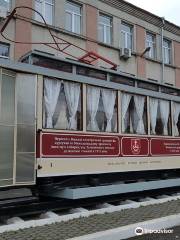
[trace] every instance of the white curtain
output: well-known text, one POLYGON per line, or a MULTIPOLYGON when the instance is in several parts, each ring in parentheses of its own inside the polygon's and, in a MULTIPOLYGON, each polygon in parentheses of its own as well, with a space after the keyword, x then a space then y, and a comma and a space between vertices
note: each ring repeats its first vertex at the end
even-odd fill
POLYGON ((64 91, 61 90, 60 95, 60 103, 58 107, 59 115, 59 117, 58 117, 56 122, 54 126, 55 129, 68 129, 69 125, 68 123, 67 110, 67 105, 64 91))
POLYGON ((70 116, 69 120, 69 124, 68 129, 77 130, 77 124, 76 115, 78 107, 80 95, 80 84, 76 83, 74 83, 64 82, 64 88, 65 94, 68 110, 70 116))
POLYGON ((114 111, 115 102, 116 96, 116 91, 114 91, 106 89, 103 89, 101 90, 103 103, 105 114, 107 121, 106 132, 112 132, 112 119, 114 111))
POLYGON ((178 103, 174 103, 174 115, 173 113, 174 117, 174 130, 175 136, 179 136, 178 126, 177 125, 180 112, 180 104, 178 103))
POLYGON ((134 100, 136 111, 138 118, 138 122, 136 132, 138 134, 145 134, 145 130, 144 126, 143 117, 144 110, 145 98, 144 96, 139 96, 135 95, 134 98, 134 100))
POLYGON ((129 117, 130 121, 130 133, 136 133, 137 127, 138 127, 139 119, 136 108, 135 104, 134 102, 134 106, 131 108, 130 109, 130 119, 129 117))
POLYGON ((149 107, 150 109, 150 120, 151 124, 152 134, 156 134, 155 128, 156 128, 157 115, 158 105, 158 99, 154 98, 150 98, 149 102, 150 101, 149 107))
POLYGON ((125 132, 127 125, 126 119, 126 115, 129 105, 130 101, 132 96, 130 94, 124 93, 122 95, 122 131, 125 132))
POLYGON ((89 112, 90 118, 89 122, 88 123, 87 130, 92 131, 99 131, 99 128, 96 120, 96 116, 98 109, 99 102, 100 96, 100 88, 99 88, 88 86, 87 89, 87 111, 89 112))
POLYGON ((160 101, 160 110, 161 118, 163 125, 163 133, 164 135, 168 135, 168 121, 170 110, 170 106, 169 101, 161 100, 160 101))
POLYGON ((61 81, 52 79, 45 78, 44 83, 44 99, 45 103, 46 117, 46 128, 53 128, 53 117, 56 107, 60 91, 61 87, 61 81))

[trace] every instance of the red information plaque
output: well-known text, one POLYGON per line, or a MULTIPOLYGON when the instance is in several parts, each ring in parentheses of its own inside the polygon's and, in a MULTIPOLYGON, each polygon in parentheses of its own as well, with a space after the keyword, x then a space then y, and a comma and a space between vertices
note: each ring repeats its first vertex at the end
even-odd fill
POLYGON ((114 157, 119 156, 120 152, 120 141, 119 137, 113 136, 91 135, 70 134, 42 133, 41 140, 42 145, 41 155, 47 157, 60 157, 64 156, 65 157, 69 156, 80 157, 93 157, 97 156, 102 157, 107 157, 111 156, 114 157))
POLYGON ((166 139, 154 138, 152 139, 151 140, 151 155, 180 155, 180 140, 178 139, 166 139))

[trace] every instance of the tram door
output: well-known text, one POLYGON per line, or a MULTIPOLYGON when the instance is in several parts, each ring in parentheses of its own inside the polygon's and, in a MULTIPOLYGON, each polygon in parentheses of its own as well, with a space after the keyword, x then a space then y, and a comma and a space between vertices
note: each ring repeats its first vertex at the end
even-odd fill
POLYGON ((35 181, 35 122, 36 115, 35 113, 36 83, 37 79, 36 75, 16 73, 5 69, 0 69, 0 187, 5 186, 27 184, 33 184, 35 181))
POLYGON ((16 76, 17 106, 17 114, 16 147, 15 145, 16 151, 16 161, 15 166, 16 164, 15 182, 16 184, 27 183, 31 184, 31 183, 35 182, 35 162, 36 158, 35 154, 36 132, 36 106, 35 108, 36 100, 36 86, 37 76, 35 75, 18 73, 16 76))
POLYGON ((13 183, 13 179, 14 153, 14 148, 15 120, 15 73, 4 69, 0 69, 0 188, 1 186, 12 185, 13 183))

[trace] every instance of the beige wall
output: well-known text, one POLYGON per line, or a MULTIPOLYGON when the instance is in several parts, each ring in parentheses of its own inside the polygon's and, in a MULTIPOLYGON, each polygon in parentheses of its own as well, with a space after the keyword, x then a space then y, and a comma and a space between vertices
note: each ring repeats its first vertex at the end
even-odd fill
POLYGON ((141 57, 141 55, 143 52, 145 48, 145 41, 146 33, 144 28, 140 26, 137 25, 136 28, 136 50, 138 55, 137 58, 137 76, 142 78, 146 78, 146 61, 144 57, 141 57))
POLYGON ((161 64, 156 64, 158 63, 148 60, 146 62, 146 75, 147 79, 151 79, 156 81, 161 82, 162 76, 162 68, 161 64))
POLYGON ((175 69, 176 83, 176 85, 179 89, 180 87, 180 69, 178 68, 175 69))
POLYGON ((175 74, 175 78, 176 86, 180 87, 180 42, 178 42, 174 41, 174 62, 176 67, 175 74))
POLYGON ((97 32, 98 16, 98 12, 97 8, 94 7, 89 5, 86 5, 85 9, 86 11, 86 36, 88 39, 86 43, 86 48, 88 51, 92 51, 96 52, 98 51, 98 47, 97 42, 96 43, 98 37, 97 32))
MULTIPOLYGON (((17 19, 16 18, 15 29, 15 41, 26 42, 31 42, 32 38, 32 27, 31 23, 28 22, 23 20, 17 19)), ((31 50, 31 44, 23 44, 15 43, 14 54, 14 58, 17 60, 23 55, 29 51, 31 50)), ((16 7, 21 6, 26 6, 32 8, 33 4, 33 1, 31 0, 25 1, 27 0, 16 0, 16 7)), ((22 16, 32 18, 32 11, 31 11, 27 9, 19 9, 17 13, 22 16)))
POLYGON ((175 85, 175 71, 172 67, 166 66, 165 65, 164 72, 164 83, 169 83, 167 84, 175 85))

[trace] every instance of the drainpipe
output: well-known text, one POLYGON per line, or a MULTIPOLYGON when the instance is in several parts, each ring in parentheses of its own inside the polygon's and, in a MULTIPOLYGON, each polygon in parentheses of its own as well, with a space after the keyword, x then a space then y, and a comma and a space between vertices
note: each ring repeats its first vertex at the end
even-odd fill
POLYGON ((163 17, 161 18, 162 20, 161 35, 161 45, 162 59, 162 74, 161 83, 164 83, 164 55, 163 46, 164 32, 165 18, 163 17))

